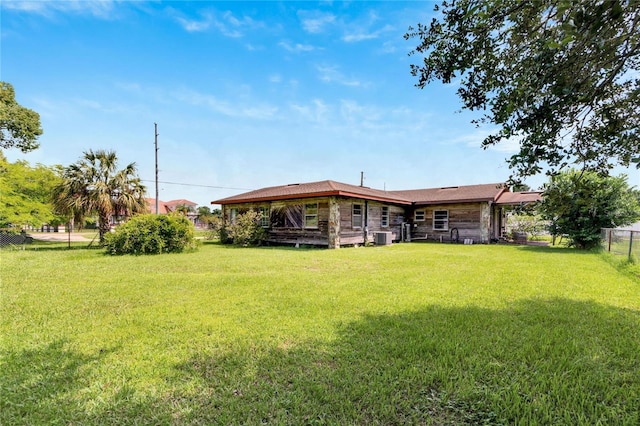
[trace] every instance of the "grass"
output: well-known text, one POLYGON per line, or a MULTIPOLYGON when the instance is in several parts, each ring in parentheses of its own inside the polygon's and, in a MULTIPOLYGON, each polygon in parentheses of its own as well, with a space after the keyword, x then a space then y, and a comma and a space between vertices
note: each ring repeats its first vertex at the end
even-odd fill
POLYGON ((35 250, 2 250, 0 398, 0 424, 626 424, 640 424, 640 279, 621 270, 602 255, 561 248, 482 245, 400 244, 387 247, 329 250, 274 248, 240 249, 205 242, 196 253, 139 257, 110 257, 97 250, 64 250, 52 245, 35 250))

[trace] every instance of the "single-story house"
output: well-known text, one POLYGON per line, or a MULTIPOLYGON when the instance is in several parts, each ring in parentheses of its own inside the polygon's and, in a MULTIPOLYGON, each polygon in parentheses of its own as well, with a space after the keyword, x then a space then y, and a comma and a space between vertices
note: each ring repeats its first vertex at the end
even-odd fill
POLYGON ((510 192, 507 185, 500 183, 398 191, 379 190, 327 180, 319 182, 300 183, 264 188, 210 202, 222 206, 223 221, 233 223, 237 215, 249 210, 262 212, 262 224, 268 232, 267 242, 278 243, 318 245, 333 248, 348 245, 356 245, 372 242, 387 244, 393 241, 430 240, 441 241, 472 241, 478 243, 487 243, 501 238, 504 231, 506 206, 521 205, 537 201, 541 198, 540 192, 510 192))

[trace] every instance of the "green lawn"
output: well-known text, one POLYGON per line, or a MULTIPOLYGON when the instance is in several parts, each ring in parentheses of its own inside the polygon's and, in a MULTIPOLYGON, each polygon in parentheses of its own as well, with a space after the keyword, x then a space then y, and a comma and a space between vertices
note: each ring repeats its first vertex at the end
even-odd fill
POLYGON ((109 257, 99 250, 59 250, 55 244, 37 246, 38 250, 1 250, 1 298, 0 425, 17 424, 540 424, 549 425, 640 424, 640 280, 602 255, 561 248, 438 244, 399 244, 388 247, 317 250, 282 248, 239 249, 205 242, 196 253, 139 257, 109 257))

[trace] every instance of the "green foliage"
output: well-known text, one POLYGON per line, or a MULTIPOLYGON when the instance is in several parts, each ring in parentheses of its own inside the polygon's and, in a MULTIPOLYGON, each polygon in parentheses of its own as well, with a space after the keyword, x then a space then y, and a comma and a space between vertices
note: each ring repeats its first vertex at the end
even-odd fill
POLYGON ((26 161, 18 161, 14 163, 9 163, 1 152, 0 154, 0 228, 5 228, 9 226, 16 226, 20 227, 27 225, 38 227, 44 223, 63 222, 62 218, 58 217, 54 214, 51 201, 53 189, 61 180, 57 169, 44 166, 39 164, 32 168, 26 161))
POLYGON ((595 248, 601 242, 601 228, 613 228, 630 224, 640 217, 640 206, 633 191, 628 185, 626 176, 614 177, 603 177, 593 172, 581 172, 573 170, 552 177, 549 183, 544 186, 543 199, 539 206, 540 213, 544 219, 550 221, 550 232, 554 235, 567 235, 570 241, 570 245, 585 249, 595 248))
POLYGON ((211 240, 220 237, 220 231, 223 227, 223 223, 220 209, 214 209, 213 211, 207 206, 201 206, 197 208, 198 218, 198 222, 206 227, 208 231, 206 234, 205 238, 211 240))
POLYGON ((16 147, 25 153, 39 148, 38 138, 42 133, 39 114, 18 104, 15 99, 15 92, 13 86, 8 83, 0 81, 0 148, 4 149, 16 147))
POLYGON ((148 213, 148 206, 144 197, 146 189, 137 174, 135 163, 131 163, 121 170, 117 170, 117 157, 115 152, 100 150, 96 151, 88 150, 78 162, 65 168, 62 176, 63 180, 55 189, 54 204, 58 213, 72 215, 76 224, 83 224, 86 217, 94 214, 98 216, 100 242, 103 243, 105 235, 110 231, 110 217, 114 216, 117 221, 124 220, 136 213, 148 213))
POLYGON ((598 1, 546 0, 534 1, 490 0, 444 1, 431 25, 418 24, 417 28, 410 28, 405 38, 418 38, 419 44, 412 53, 425 56, 421 64, 411 66, 411 73, 418 78, 417 87, 423 88, 432 81, 450 83, 459 79, 458 94, 465 109, 483 112, 483 116, 474 122, 495 124, 499 128, 482 142, 485 148, 511 138, 520 141, 520 151, 511 157, 510 166, 519 177, 537 174, 546 166, 553 172, 572 162, 602 172, 617 164, 628 165, 633 162, 640 166, 640 116, 637 111, 640 100, 640 32, 637 25, 640 20, 640 2, 620 0, 598 1))
POLYGON ((181 214, 165 215, 143 214, 133 217, 125 223, 118 226, 114 232, 107 235, 105 241, 106 253, 117 255, 126 254, 149 254, 176 253, 195 248, 195 244, 193 224, 181 214))
POLYGON ((211 215, 203 218, 199 216, 199 220, 206 225, 207 229, 205 239, 212 240, 218 238, 222 241, 226 241, 227 239, 225 232, 224 222, 220 216, 215 216, 211 215))
POLYGON ((3 251, 0 320, 0 425, 262 425, 637 425, 640 414, 640 280, 618 270, 599 254, 560 248, 405 243, 368 249, 310 250, 283 248, 230 249, 218 244, 205 244, 195 253, 159 256, 106 256, 99 250, 3 251))
POLYGON ((534 240, 538 239, 542 233, 548 230, 549 225, 547 221, 543 220, 541 216, 532 212, 521 212, 515 213, 510 215, 507 218, 507 228, 512 232, 516 232, 525 233, 534 240))
POLYGON ((227 225, 221 233, 221 240, 225 241, 227 240, 231 241, 234 245, 246 246, 255 245, 259 245, 267 238, 267 233, 260 223, 261 213, 257 211, 250 210, 237 216, 234 223, 227 225))

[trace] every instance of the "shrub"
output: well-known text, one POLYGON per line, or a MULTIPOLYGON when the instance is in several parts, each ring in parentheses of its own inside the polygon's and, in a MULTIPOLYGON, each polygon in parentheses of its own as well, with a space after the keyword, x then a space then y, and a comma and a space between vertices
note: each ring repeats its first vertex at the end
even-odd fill
POLYGON ((219 238, 222 240, 221 232, 224 228, 222 218, 217 216, 212 216, 207 219, 207 230, 205 235, 205 239, 210 240, 219 238))
POLYGON ((115 232, 107 235, 105 243, 107 252, 114 255, 125 254, 153 254, 182 252, 186 249, 195 249, 194 229, 193 224, 182 215, 164 215, 144 214, 135 216, 117 228, 115 232))
POLYGON ((220 237, 223 242, 231 242, 235 245, 247 246, 252 245, 259 245, 266 239, 267 233, 260 223, 261 213, 253 210, 248 211, 238 215, 234 223, 220 230, 220 237))
POLYGON ((528 212, 518 212, 507 217, 507 227, 512 233, 525 233, 534 240, 539 239, 540 235, 547 231, 549 224, 538 215, 528 212))

